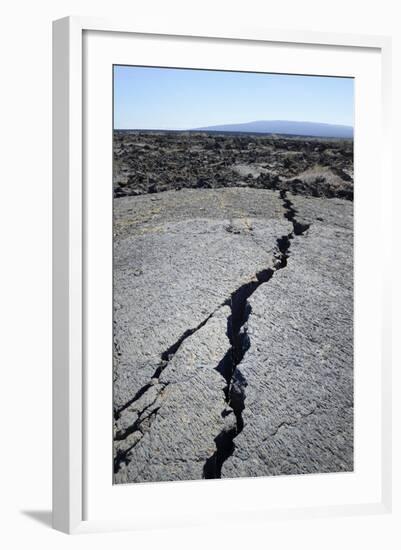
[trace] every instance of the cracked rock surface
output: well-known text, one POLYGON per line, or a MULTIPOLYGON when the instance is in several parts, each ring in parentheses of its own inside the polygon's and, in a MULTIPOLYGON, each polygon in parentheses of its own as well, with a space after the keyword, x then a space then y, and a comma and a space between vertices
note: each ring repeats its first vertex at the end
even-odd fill
POLYGON ((297 218, 311 224, 307 232, 292 241, 287 267, 277 272, 268 284, 258 288, 249 300, 250 312, 246 328, 249 338, 250 346, 241 364, 241 371, 247 382, 243 420, 246 427, 235 439, 235 450, 223 466, 222 476, 227 477, 346 471, 353 469, 353 380, 352 209, 352 203, 338 200, 330 201, 291 196, 291 200, 298 211, 297 218))
POLYGON ((115 470, 115 482, 120 483, 134 481, 155 481, 197 479, 202 478, 203 464, 214 450, 213 439, 217 431, 230 429, 236 421, 232 412, 226 409, 223 390, 226 382, 214 368, 227 351, 229 344, 226 334, 226 319, 230 309, 224 305, 211 317, 203 327, 186 339, 160 376, 159 381, 150 388, 140 399, 125 410, 116 424, 118 428, 126 430, 144 409, 150 401, 151 405, 144 413, 149 420, 126 438, 117 439, 115 445, 119 455, 115 470), (157 412, 151 417, 153 411, 157 412))
MULTIPOLYGON (((353 203, 349 200, 308 195, 307 185, 297 196, 289 182, 292 164, 286 164, 287 171, 274 189, 231 185, 220 188, 179 188, 135 195, 116 194, 114 207, 114 482, 121 483, 346 471, 353 469, 353 203)), ((336 172, 344 165, 341 148, 331 147, 336 153, 336 172)), ((309 154, 321 154, 312 142, 309 154)))
POLYGON ((187 331, 195 328, 224 302, 237 287, 251 278, 257 272, 273 264, 277 236, 288 232, 291 226, 284 217, 284 208, 277 193, 266 190, 232 189, 172 191, 160 194, 114 199, 114 338, 115 342, 114 401, 115 410, 119 411, 151 378, 160 363, 161 355, 187 331))

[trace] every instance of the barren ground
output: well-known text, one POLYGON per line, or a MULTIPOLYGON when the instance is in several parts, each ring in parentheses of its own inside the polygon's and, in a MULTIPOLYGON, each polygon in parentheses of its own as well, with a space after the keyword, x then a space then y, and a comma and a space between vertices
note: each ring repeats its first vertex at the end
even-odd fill
POLYGON ((347 471, 353 469, 353 211, 352 142, 291 138, 117 132, 115 136, 114 217, 114 463, 115 483, 347 471))

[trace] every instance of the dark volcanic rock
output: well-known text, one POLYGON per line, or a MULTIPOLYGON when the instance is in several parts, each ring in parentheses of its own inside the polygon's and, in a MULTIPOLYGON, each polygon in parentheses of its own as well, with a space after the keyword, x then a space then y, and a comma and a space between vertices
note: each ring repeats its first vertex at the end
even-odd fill
POLYGON ((337 197, 353 200, 353 141, 329 139, 244 135, 227 135, 181 132, 174 133, 164 132, 114 131, 114 192, 116 197, 159 192, 184 188, 194 188, 248 187, 263 189, 286 189, 296 193, 315 196, 337 197))

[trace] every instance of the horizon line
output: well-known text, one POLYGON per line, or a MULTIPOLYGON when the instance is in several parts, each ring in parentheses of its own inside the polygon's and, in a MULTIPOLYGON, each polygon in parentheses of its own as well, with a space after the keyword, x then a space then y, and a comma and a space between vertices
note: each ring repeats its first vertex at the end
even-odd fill
POLYGON ((154 130, 177 131, 190 131, 199 130, 203 128, 212 128, 218 126, 241 125, 246 124, 250 124, 262 122, 267 122, 271 123, 278 122, 285 122, 305 124, 315 124, 329 126, 338 126, 354 130, 354 125, 338 123, 322 122, 302 120, 282 119, 259 119, 255 120, 241 122, 234 122, 228 123, 226 122, 213 124, 205 126, 201 126, 180 128, 167 127, 169 128, 153 127, 143 127, 139 128, 127 127, 113 127, 113 129, 118 130, 132 130, 136 129, 147 130, 154 130))

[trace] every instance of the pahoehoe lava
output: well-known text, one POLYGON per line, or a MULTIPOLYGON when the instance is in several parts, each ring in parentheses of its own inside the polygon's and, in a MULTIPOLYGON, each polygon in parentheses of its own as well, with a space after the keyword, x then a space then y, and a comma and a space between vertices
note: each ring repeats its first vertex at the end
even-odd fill
POLYGON ((245 390, 247 383, 245 377, 238 367, 250 346, 250 342, 246 326, 251 310, 248 300, 258 287, 268 282, 273 276, 275 272, 286 267, 292 238, 304 234, 311 225, 298 222, 295 217, 297 212, 287 195, 286 191, 279 191, 285 210, 284 217, 292 223, 293 231, 277 239, 278 252, 274 269, 270 268, 257 273, 255 279, 238 288, 227 302, 231 310, 227 323, 227 333, 231 346, 228 352, 216 368, 225 379, 227 383, 225 390, 225 401, 232 409, 236 418, 236 426, 229 430, 223 430, 215 438, 216 451, 207 460, 204 465, 203 472, 204 479, 216 479, 221 478, 222 465, 233 454, 235 447, 234 439, 243 431, 244 425, 242 414, 245 407, 245 390))
MULTIPOLYGON (((194 328, 186 330, 179 339, 161 354, 161 361, 152 376, 150 381, 138 390, 134 397, 114 412, 114 419, 118 420, 123 412, 130 406, 137 401, 156 384, 160 386, 157 396, 154 401, 139 412, 136 421, 127 429, 123 431, 118 431, 114 437, 115 441, 123 441, 132 434, 139 431, 143 434, 142 430, 145 422, 150 425, 153 419, 157 414, 160 407, 155 408, 149 415, 143 417, 146 412, 157 400, 168 385, 168 383, 160 383, 159 380, 161 374, 185 340, 202 328, 215 313, 215 310, 194 328)), ((129 460, 127 456, 129 451, 138 443, 136 443, 122 450, 117 448, 114 458, 114 473, 118 472, 122 463, 128 464, 129 460)))
POLYGON ((191 336, 204 326, 207 322, 221 306, 220 306, 210 314, 200 323, 194 328, 186 330, 177 341, 161 354, 160 359, 160 363, 148 383, 138 390, 134 397, 127 402, 114 413, 115 420, 117 420, 125 409, 140 399, 153 384, 159 379, 161 374, 168 364, 169 362, 187 338, 191 336))
MULTIPOLYGON (((160 386, 156 397, 152 403, 139 412, 136 421, 126 430, 116 432, 115 441, 123 441, 135 432, 140 432, 143 436, 145 428, 149 429, 161 406, 159 406, 147 413, 148 409, 158 401, 168 384, 160 383, 159 379, 162 373, 186 339, 193 335, 204 326, 215 313, 223 306, 229 306, 231 313, 227 320, 227 334, 230 344, 229 350, 215 368, 226 379, 226 386, 224 390, 225 401, 232 410, 236 419, 235 427, 229 430, 223 430, 215 438, 216 451, 206 460, 203 470, 203 478, 208 479, 220 478, 222 465, 233 452, 235 447, 234 439, 244 428, 242 414, 245 407, 245 390, 247 382, 239 367, 241 362, 250 346, 250 342, 247 332, 246 326, 251 310, 248 300, 260 285, 268 283, 276 271, 287 266, 291 240, 296 236, 301 235, 308 229, 310 225, 298 223, 295 216, 297 212, 285 191, 280 191, 280 196, 285 210, 284 217, 293 224, 293 230, 288 234, 277 238, 277 249, 274 268, 270 267, 255 274, 255 277, 232 292, 229 298, 221 304, 195 327, 185 331, 178 340, 162 353, 160 357, 160 362, 149 382, 139 389, 132 399, 115 411, 115 420, 119 419, 124 410, 140 399, 145 393, 157 384, 160 386)), ((127 464, 129 460, 128 453, 138 442, 137 440, 134 444, 122 449, 117 449, 114 459, 114 473, 118 472, 123 463, 127 464)))

